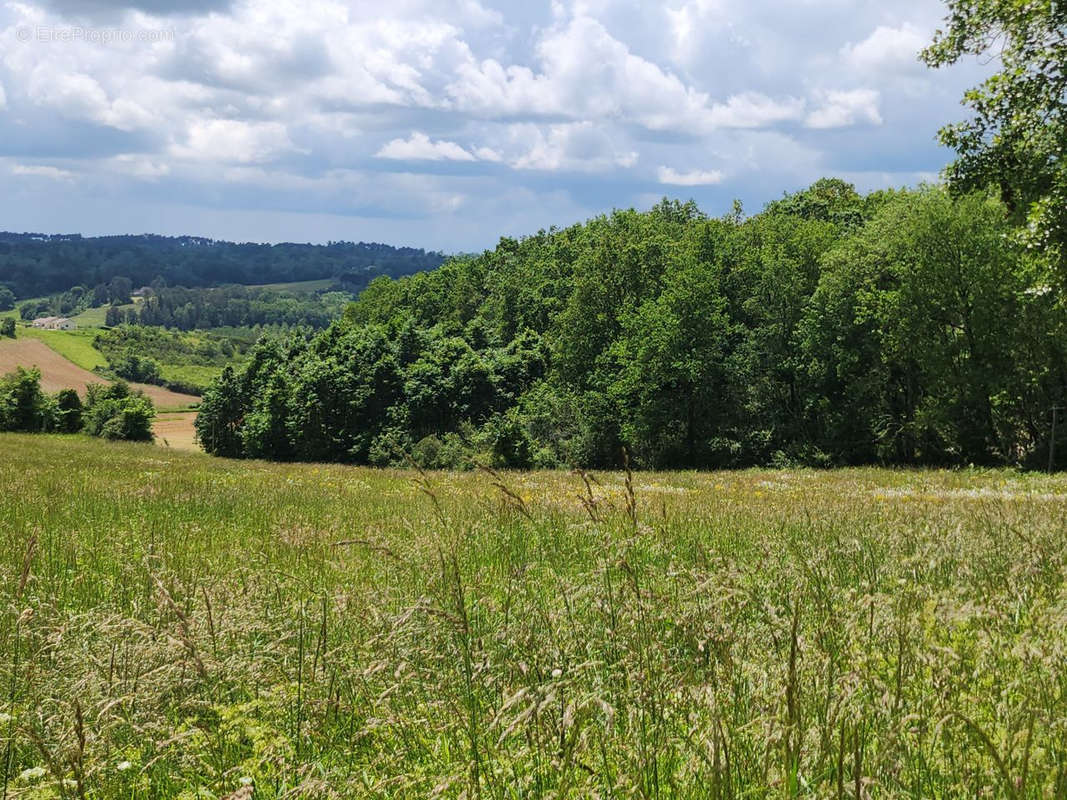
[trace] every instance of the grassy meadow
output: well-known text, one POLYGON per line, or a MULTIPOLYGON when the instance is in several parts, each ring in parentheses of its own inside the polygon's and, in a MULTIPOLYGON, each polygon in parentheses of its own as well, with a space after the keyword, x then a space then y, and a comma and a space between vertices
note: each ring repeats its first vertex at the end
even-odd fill
POLYGON ((152 446, 111 444, 75 437, 2 435, 0 439, 0 741, 4 798, 284 797, 600 798, 1043 798, 1067 795, 1067 478, 1004 471, 749 471, 729 473, 431 473, 229 461, 152 446))
POLYGON ((211 366, 180 364, 161 363, 160 368, 163 379, 167 381, 178 382, 193 386, 209 387, 213 382, 224 370, 224 366, 211 366))
POLYGON ((107 361, 103 354, 93 346, 93 341, 98 332, 90 329, 58 330, 48 330, 19 326, 16 331, 17 338, 29 338, 41 340, 50 348, 80 368, 91 371, 99 367, 107 367, 107 361))
MULTIPOLYGON (((106 324, 108 306, 104 305, 90 308, 70 318, 77 324, 79 329, 90 328, 103 328, 106 324)), ((118 306, 122 311, 128 311, 137 307, 142 298, 134 298, 134 302, 118 306)))

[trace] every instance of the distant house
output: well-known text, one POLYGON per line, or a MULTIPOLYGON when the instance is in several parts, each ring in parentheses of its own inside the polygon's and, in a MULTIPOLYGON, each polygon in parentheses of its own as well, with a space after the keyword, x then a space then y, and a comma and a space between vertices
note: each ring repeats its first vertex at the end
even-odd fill
POLYGON ((148 286, 143 286, 131 292, 131 297, 147 297, 153 293, 152 287, 148 286))
POLYGON ((43 317, 33 320, 32 327, 53 330, 71 330, 76 328, 77 324, 72 320, 68 318, 54 317, 43 317))

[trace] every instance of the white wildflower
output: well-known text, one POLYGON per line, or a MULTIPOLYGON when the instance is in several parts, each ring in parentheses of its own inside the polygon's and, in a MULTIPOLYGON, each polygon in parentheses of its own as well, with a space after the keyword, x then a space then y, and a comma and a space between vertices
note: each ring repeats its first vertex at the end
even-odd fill
POLYGON ((46 772, 45 767, 37 766, 22 771, 18 776, 20 781, 27 782, 34 781, 45 776, 46 772))
POLYGON ((132 765, 130 761, 126 760, 118 763, 116 767, 118 771, 124 771, 130 769, 132 765))

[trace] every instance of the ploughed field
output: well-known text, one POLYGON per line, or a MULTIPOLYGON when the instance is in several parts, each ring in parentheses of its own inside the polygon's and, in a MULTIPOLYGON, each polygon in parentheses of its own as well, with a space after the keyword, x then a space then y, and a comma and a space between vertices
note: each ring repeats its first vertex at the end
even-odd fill
MULTIPOLYGON (((88 385, 94 383, 108 383, 105 379, 76 364, 51 348, 45 342, 35 338, 0 339, 0 374, 8 373, 21 366, 27 368, 36 367, 41 370, 41 388, 47 392, 55 392, 65 388, 73 388, 83 395, 88 385)), ((141 390, 153 401, 157 408, 184 408, 199 402, 200 398, 193 395, 174 392, 163 387, 146 384, 130 383, 131 387, 141 390)))
POLYGON ((0 440, 0 704, 0 753, 9 797, 272 797, 989 797, 1067 797, 1067 479, 1002 471, 770 471, 572 475, 564 473, 442 474, 229 461, 153 447, 66 437, 1 435, 0 440))

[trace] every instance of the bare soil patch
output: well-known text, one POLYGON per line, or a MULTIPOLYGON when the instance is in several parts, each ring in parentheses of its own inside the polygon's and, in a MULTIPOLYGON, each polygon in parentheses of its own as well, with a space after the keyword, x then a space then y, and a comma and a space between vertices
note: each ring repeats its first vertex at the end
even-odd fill
MULTIPOLYGON (((87 386, 94 383, 107 383, 105 379, 76 365, 51 349, 44 342, 34 339, 0 340, 0 374, 8 373, 20 366, 28 368, 37 367, 41 372, 41 384, 44 391, 53 392, 72 387, 84 396, 87 386)), ((161 387, 131 382, 131 387, 142 390, 158 408, 181 408, 199 402, 200 397, 171 391, 161 387)))
POLYGON ((152 427, 158 445, 184 451, 200 451, 200 447, 196 441, 194 423, 196 416, 196 412, 176 412, 174 413, 162 413, 157 416, 152 427))

